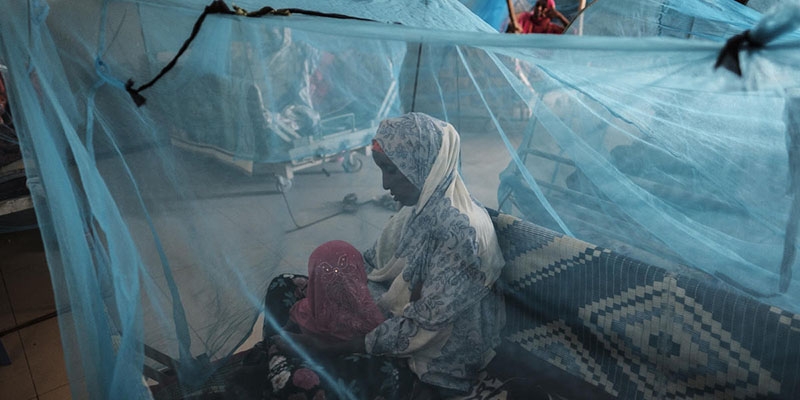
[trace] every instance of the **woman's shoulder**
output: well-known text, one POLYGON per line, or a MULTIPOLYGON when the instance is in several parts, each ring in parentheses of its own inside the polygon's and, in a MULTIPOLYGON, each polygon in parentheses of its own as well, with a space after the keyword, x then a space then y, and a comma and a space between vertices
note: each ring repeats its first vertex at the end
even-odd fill
POLYGON ((430 224, 426 224, 428 232, 431 237, 436 239, 451 240, 456 239, 479 243, 487 240, 491 240, 495 235, 495 229, 489 214, 486 209, 482 206, 475 204, 475 206, 464 209, 451 208, 446 215, 442 215, 430 224))

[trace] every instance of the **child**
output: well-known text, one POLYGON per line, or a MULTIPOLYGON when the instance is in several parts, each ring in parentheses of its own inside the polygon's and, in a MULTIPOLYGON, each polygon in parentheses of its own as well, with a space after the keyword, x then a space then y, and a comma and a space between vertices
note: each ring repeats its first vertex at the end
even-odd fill
POLYGON ((309 281, 306 290, 306 297, 295 303, 290 312, 290 320, 299 327, 300 332, 326 342, 347 341, 357 336, 364 336, 386 319, 372 298, 367 288, 367 278, 361 253, 347 242, 336 240, 327 242, 317 248, 310 256, 308 266, 309 281))
MULTIPOLYGON (((367 278, 361 253, 347 242, 337 240, 324 243, 312 252, 308 264, 308 279, 294 275, 285 277, 283 287, 288 289, 283 293, 294 298, 300 297, 289 310, 289 320, 283 328, 290 333, 298 333, 327 344, 346 342, 357 337, 363 337, 386 319, 372 298, 367 287, 367 278)), ((307 365, 304 360, 293 353, 279 336, 275 335, 270 340, 266 348, 260 347, 257 352, 266 352, 263 360, 267 361, 267 376, 270 388, 263 392, 270 398, 324 399, 325 386, 318 374, 307 365)), ((252 381, 258 379, 243 377, 240 381, 252 381)))

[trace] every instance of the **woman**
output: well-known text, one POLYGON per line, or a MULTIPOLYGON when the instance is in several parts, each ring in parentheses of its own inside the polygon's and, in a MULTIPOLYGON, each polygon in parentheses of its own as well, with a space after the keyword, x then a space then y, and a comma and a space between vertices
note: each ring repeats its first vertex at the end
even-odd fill
POLYGON ((555 0, 537 0, 534 6, 527 12, 523 12, 517 16, 517 25, 519 29, 518 33, 529 34, 533 33, 546 34, 562 34, 566 26, 569 26, 569 20, 560 12, 556 9, 555 0), (554 18, 560 21, 562 25, 551 22, 554 18))
MULTIPOLYGON (((276 335, 267 341, 286 351, 297 349, 293 344, 313 354, 322 354, 322 360, 340 359, 349 354, 364 354, 372 360, 392 360, 399 370, 388 372, 393 376, 409 369, 415 377, 411 398, 442 398, 467 393, 476 381, 479 372, 494 356, 493 348, 500 342, 499 332, 505 320, 502 297, 492 289, 504 263, 492 223, 485 209, 470 196, 459 173, 460 137, 450 124, 420 113, 412 113, 381 122, 373 142, 373 159, 381 170, 383 186, 403 207, 387 224, 375 245, 364 253, 370 292, 387 318, 367 334, 331 344, 307 334, 288 334, 289 342, 276 335)), ((328 370, 345 382, 375 379, 374 370, 348 368, 338 365, 328 370)), ((266 305, 277 319, 282 317, 276 309, 286 297, 283 293, 296 292, 286 277, 283 291, 271 290, 266 305)))

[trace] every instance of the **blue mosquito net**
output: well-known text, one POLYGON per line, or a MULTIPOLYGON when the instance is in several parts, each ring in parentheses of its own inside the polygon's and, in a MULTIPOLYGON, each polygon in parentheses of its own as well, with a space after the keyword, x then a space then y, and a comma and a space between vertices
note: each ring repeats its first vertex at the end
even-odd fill
POLYGON ((243 0, 228 4, 203 0, 9 0, 0 13, 0 62, 23 154, 27 178, 52 277, 73 398, 151 398, 146 371, 165 372, 152 359, 169 360, 169 373, 188 387, 205 383, 219 363, 244 348, 273 317, 262 301, 271 278, 281 273, 306 273, 308 254, 322 242, 341 238, 363 251, 372 245, 396 206, 382 191, 380 172, 370 157, 370 142, 380 121, 412 110, 450 122, 462 136, 461 172, 472 195, 485 206, 676 273, 715 278, 736 294, 793 313, 800 313, 800 260, 796 257, 800 194, 800 2, 786 1, 762 12, 730 0, 596 0, 578 13, 577 2, 563 2, 572 22, 564 35, 508 35, 497 32, 507 15, 504 1, 243 0), (720 52, 745 30, 749 41, 725 54, 720 52), (292 12, 255 16, 265 6, 292 12))

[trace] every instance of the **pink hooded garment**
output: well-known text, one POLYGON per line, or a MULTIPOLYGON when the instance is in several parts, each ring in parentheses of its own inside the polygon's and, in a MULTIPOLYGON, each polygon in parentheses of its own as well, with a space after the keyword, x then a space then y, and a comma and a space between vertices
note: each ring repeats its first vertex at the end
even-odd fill
MULTIPOLYGON (((520 27, 522 33, 560 34, 564 32, 564 27, 554 23, 547 17, 536 18, 535 5, 533 9, 527 12, 522 13, 517 16, 517 21, 520 27)), ((555 0, 547 0, 546 5, 547 9, 553 9, 556 7, 555 0)))
POLYGON ((385 318, 369 293, 363 259, 361 253, 347 242, 336 240, 327 242, 315 249, 309 258, 308 269, 309 279, 305 297, 296 303, 290 311, 291 319, 299 325, 302 333, 312 335, 329 342, 346 341, 358 336, 363 336, 371 331, 382 322, 385 318))

